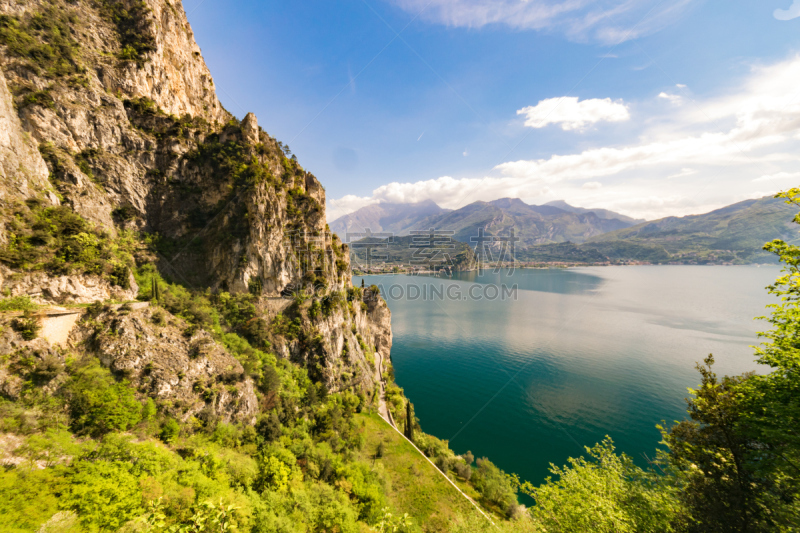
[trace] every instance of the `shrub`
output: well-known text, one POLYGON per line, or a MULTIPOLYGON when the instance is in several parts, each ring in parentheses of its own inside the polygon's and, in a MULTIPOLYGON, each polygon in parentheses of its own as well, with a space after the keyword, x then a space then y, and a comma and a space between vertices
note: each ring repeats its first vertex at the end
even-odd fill
POLYGON ((18 270, 45 270, 55 274, 69 274, 75 271, 99 275, 122 287, 129 287, 129 265, 133 264, 132 252, 135 248, 135 240, 132 233, 123 231, 115 238, 95 228, 67 206, 43 207, 35 200, 25 205, 15 205, 14 218, 7 225, 10 236, 8 244, 0 250, 0 262, 18 270))
POLYGON ((142 66, 145 61, 145 55, 156 50, 155 39, 149 30, 147 18, 151 11, 144 2, 140 0, 124 3, 111 0, 103 0, 101 13, 114 22, 120 40, 121 50, 116 56, 123 61, 133 61, 142 66))
POLYGON ((141 505, 142 498, 137 479, 129 472, 128 467, 124 462, 101 461, 96 462, 82 461, 76 462, 66 477, 66 487, 60 499, 60 505, 77 513, 83 526, 88 530, 105 530, 116 531, 126 522, 142 513, 141 505))
POLYGON ((453 465, 455 473, 461 478, 468 482, 472 478, 472 470, 469 464, 458 461, 453 465))
POLYGON ((256 430, 266 441, 271 442, 276 440, 282 435, 282 427, 279 418, 274 410, 268 415, 263 415, 257 423, 256 426, 256 430))
POLYGON ((486 501, 498 506, 503 512, 507 513, 511 511, 513 506, 518 504, 513 485, 506 474, 485 457, 477 461, 478 469, 472 473, 472 477, 475 487, 481 494, 486 501))
POLYGON ((158 310, 153 312, 151 316, 151 321, 158 326, 162 326, 166 325, 166 314, 162 311, 158 310))
POLYGON ((24 96, 20 107, 25 107, 35 105, 51 109, 55 109, 55 102, 51 94, 49 89, 46 90, 30 92, 24 96))
POLYGON ((171 443, 175 441, 179 435, 181 429, 179 423, 174 419, 171 418, 166 420, 166 422, 162 426, 159 434, 159 438, 166 443, 171 443))
POLYGON ((38 337, 39 332, 42 327, 38 318, 32 315, 31 311, 25 311, 23 317, 12 319, 11 324, 12 328, 20 334, 24 340, 30 341, 38 337))
POLYGON ((112 431, 125 431, 141 420, 142 407, 136 399, 133 391, 126 381, 116 382, 107 369, 93 361, 78 369, 66 386, 66 392, 68 397, 74 428, 78 432, 96 436, 104 435, 112 431))

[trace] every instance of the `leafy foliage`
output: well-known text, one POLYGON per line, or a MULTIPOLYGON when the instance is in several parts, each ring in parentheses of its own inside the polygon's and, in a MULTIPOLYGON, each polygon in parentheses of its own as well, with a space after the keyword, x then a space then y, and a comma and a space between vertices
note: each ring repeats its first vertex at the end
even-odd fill
POLYGON ((150 29, 147 18, 151 11, 143 0, 133 0, 129 2, 123 2, 111 0, 102 0, 101 7, 101 13, 108 18, 115 24, 120 41, 120 50, 117 55, 120 60, 136 62, 139 66, 143 66, 147 54, 156 50, 156 43, 155 38, 150 29))
MULTIPOLYGON (((677 468, 685 487, 683 494, 692 516, 690 531, 773 531, 796 524, 800 511, 800 437, 798 430, 800 419, 800 353, 797 334, 800 329, 800 248, 776 239, 764 248, 778 255, 784 266, 784 273, 768 290, 780 297, 781 303, 771 305, 772 315, 767 319, 774 329, 760 335, 769 340, 755 351, 759 362, 772 367, 772 372, 764 375, 746 374, 740 376, 719 378, 712 372, 713 357, 709 356, 699 370, 702 376, 701 388, 692 392, 696 397, 689 401, 689 413, 692 419, 673 426, 664 436, 671 453, 670 458, 677 468)), ((790 203, 798 206, 800 188, 777 195, 790 203)), ((800 214, 794 221, 800 223, 800 214)))
POLYGON ((73 419, 73 427, 77 432, 97 436, 103 435, 113 431, 124 431, 138 423, 141 419, 142 406, 135 398, 133 391, 127 382, 116 382, 108 370, 93 360, 77 369, 66 387, 73 419))
POLYGON ((122 231, 116 239, 96 227, 65 206, 44 207, 38 201, 32 200, 25 204, 13 206, 11 213, 12 217, 7 224, 9 239, 5 247, 0 249, 0 262, 16 269, 28 271, 43 270, 55 275, 76 273, 97 274, 123 288, 129 288, 130 269, 133 264, 132 254, 137 246, 134 234, 122 231))
POLYGON ((22 296, 18 296, 5 298, 0 298, 0 311, 34 311, 39 307, 26 295, 22 296))
POLYGON ((84 73, 78 59, 78 45, 73 36, 72 25, 76 23, 75 15, 68 10, 61 10, 54 6, 48 6, 44 10, 32 13, 21 20, 8 15, 0 15, 0 42, 8 47, 8 52, 13 56, 23 59, 29 67, 39 74, 54 78, 84 73))
POLYGON ((588 531, 615 533, 644 531, 653 532, 664 532, 675 531, 673 521, 680 508, 677 493, 677 488, 671 480, 651 471, 647 472, 634 465, 632 459, 624 454, 618 455, 614 453, 613 442, 608 437, 600 444, 586 449, 590 459, 580 458, 569 458, 569 465, 562 468, 551 465, 552 474, 559 477, 555 480, 549 476, 545 483, 537 488, 525 483, 520 486, 521 490, 535 499, 536 505, 532 510, 533 519, 547 531, 573 532, 588 531))

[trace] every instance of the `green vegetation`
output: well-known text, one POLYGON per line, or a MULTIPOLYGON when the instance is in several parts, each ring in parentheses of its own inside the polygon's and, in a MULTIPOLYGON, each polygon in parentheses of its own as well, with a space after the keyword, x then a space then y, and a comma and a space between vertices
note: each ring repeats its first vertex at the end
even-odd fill
POLYGON ((51 109, 55 109, 55 102, 49 89, 39 91, 33 91, 26 94, 22 99, 20 107, 35 106, 39 106, 51 109))
POLYGON ((0 249, 0 262, 12 268, 25 271, 43 270, 55 274, 83 273, 100 275, 121 288, 130 288, 130 273, 133 262, 132 252, 138 247, 134 234, 122 231, 116 238, 97 228, 65 206, 47 207, 37 200, 30 200, 24 204, 11 205, 4 213, 9 234, 8 244, 0 249))
POLYGON ((581 246, 582 250, 596 250, 611 258, 635 259, 655 262, 716 263, 727 262, 736 263, 762 262, 775 260, 763 250, 764 242, 782 238, 791 244, 798 244, 797 234, 789 222, 792 215, 791 208, 780 201, 770 197, 756 200, 748 200, 702 215, 694 215, 680 218, 670 217, 607 233, 593 238, 581 246))
POLYGON ((0 312, 5 311, 34 311, 39 307, 31 300, 29 296, 25 295, 26 296, 19 296, 3 298, 0 298, 0 312))
POLYGON ((23 339, 29 341, 38 337, 39 332, 41 329, 41 325, 37 317, 33 316, 30 310, 26 310, 21 318, 14 318, 11 322, 11 327, 20 334, 23 339))
POLYGON ((383 471, 389 480, 386 496, 394 508, 410 515, 413 524, 423 524, 426 530, 433 531, 446 530, 453 519, 458 515, 468 516, 477 513, 467 500, 460 496, 408 442, 376 414, 357 416, 364 424, 365 446, 358 452, 361 459, 376 464, 375 468, 383 471))
POLYGON ((150 29, 150 23, 147 19, 151 11, 143 0, 135 0, 131 2, 119 2, 112 0, 101 0, 101 14, 114 23, 120 40, 120 50, 117 55, 120 60, 136 62, 140 67, 145 63, 147 54, 156 50, 156 43, 155 38, 150 29))
POLYGON ((30 13, 22 20, 6 15, 0 15, 0 43, 6 45, 10 54, 25 61, 26 65, 38 74, 53 78, 81 74, 85 71, 79 61, 79 47, 73 36, 72 26, 78 22, 73 12, 48 5, 43 11, 30 13))

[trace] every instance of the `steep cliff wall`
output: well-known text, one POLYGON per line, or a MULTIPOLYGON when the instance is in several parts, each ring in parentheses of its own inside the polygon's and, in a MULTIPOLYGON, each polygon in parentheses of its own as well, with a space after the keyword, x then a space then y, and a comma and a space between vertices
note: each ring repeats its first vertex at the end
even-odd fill
MULTIPOLYGON (((214 85, 180 3, 173 0, 0 0, 0 68, 8 85, 0 79, 0 149, 3 155, 3 207, 0 213, 0 288, 8 295, 30 295, 40 302, 85 303, 97 298, 133 299, 139 291, 131 272, 154 263, 163 276, 191 290, 254 294, 263 323, 274 325, 282 319, 293 320, 291 333, 270 332, 273 352, 303 365, 331 390, 353 389, 371 393, 380 377, 380 362, 388 360, 391 341, 388 310, 381 299, 366 300, 351 289, 348 250, 325 227, 325 189, 279 142, 264 131, 251 113, 240 121, 226 112, 216 97, 214 85)), ((193 364, 194 345, 166 330, 154 331, 144 317, 103 314, 92 320, 114 335, 93 334, 91 344, 85 331, 73 339, 75 347, 86 346, 112 369, 127 371, 135 384, 151 383, 144 367, 171 358, 177 363, 165 365, 157 393, 185 403, 184 417, 196 414, 196 393, 177 375, 192 372, 194 381, 214 382, 222 367, 204 355, 207 364, 193 364)), ((243 419, 252 414, 256 404, 252 382, 244 377, 236 392, 217 406, 230 417, 243 419)), ((219 361, 233 358, 215 339, 207 339, 219 361)))

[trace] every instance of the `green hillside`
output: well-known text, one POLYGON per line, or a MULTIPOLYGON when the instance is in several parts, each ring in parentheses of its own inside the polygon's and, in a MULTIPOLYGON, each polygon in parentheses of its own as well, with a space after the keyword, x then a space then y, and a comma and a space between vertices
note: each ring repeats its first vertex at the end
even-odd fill
POLYGON ((592 237, 582 245, 572 243, 529 247, 521 250, 517 255, 519 260, 550 262, 557 261, 593 263, 612 261, 639 261, 655 263, 727 263, 742 264, 760 262, 775 262, 774 256, 763 251, 764 244, 778 238, 791 243, 800 242, 800 233, 792 226, 793 208, 782 201, 771 197, 765 198, 744 201, 706 214, 681 217, 670 217, 644 223, 592 237))

